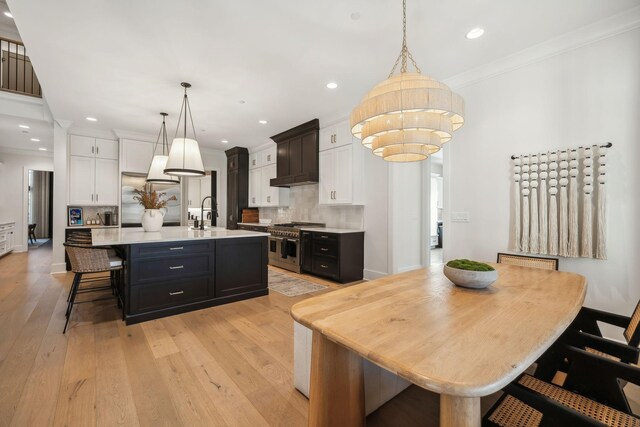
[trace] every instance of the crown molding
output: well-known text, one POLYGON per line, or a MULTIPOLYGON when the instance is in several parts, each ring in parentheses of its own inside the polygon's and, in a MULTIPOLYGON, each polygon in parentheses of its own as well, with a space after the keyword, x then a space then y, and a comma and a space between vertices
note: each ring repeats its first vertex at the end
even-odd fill
POLYGON ((273 147, 275 144, 275 142, 267 142, 259 146, 251 148, 249 148, 249 153, 253 153, 257 152, 273 147))
POLYGON ((104 129, 96 128, 72 127, 74 128, 67 129, 67 133, 74 135, 91 137, 95 138, 112 139, 117 139, 113 131, 104 129))
POLYGON ((464 72, 446 79, 443 82, 455 90, 495 76, 512 71, 560 54, 636 29, 640 27, 640 5, 621 13, 599 21, 530 47, 487 64, 476 67, 464 72))
POLYGON ((122 129, 118 129, 114 128, 112 131, 115 136, 119 139, 128 139, 146 142, 156 143, 157 139, 157 135, 153 135, 140 132, 130 131, 122 129))
POLYGON ((58 119, 54 119, 55 122, 63 129, 68 131, 68 130, 73 123, 74 122, 70 120, 58 119))

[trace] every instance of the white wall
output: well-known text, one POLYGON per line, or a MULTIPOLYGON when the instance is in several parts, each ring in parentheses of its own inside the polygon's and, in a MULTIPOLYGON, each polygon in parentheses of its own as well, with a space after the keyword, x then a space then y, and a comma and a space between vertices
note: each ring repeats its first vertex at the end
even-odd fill
POLYGON ((389 187, 388 178, 389 164, 379 157, 369 152, 364 154, 365 198, 363 221, 365 231, 364 240, 364 279, 374 279, 389 274, 389 255, 388 251, 389 243, 389 232, 388 228, 389 214, 388 202, 389 198, 389 187))
POLYGON ((0 151, 0 181, 1 185, 0 192, 0 221, 16 221, 14 241, 16 246, 14 250, 18 252, 27 250, 27 228, 26 191, 28 184, 25 172, 30 169, 34 170, 53 171, 53 159, 51 154, 41 154, 34 152, 24 153, 0 151))
MULTIPOLYGON (((608 208, 608 260, 576 259, 560 259, 560 269, 586 275, 589 285, 586 305, 610 311, 630 314, 640 297, 640 225, 638 219, 640 212, 640 29, 637 28, 457 89, 466 101, 466 123, 448 146, 449 153, 445 153, 445 184, 449 189, 445 214, 455 211, 470 212, 470 223, 455 223, 445 220, 445 259, 464 257, 493 261, 498 251, 507 251, 509 246, 511 174, 510 155, 612 141, 613 145, 609 155, 608 208)), ((610 336, 620 339, 620 335, 607 331, 610 336)))

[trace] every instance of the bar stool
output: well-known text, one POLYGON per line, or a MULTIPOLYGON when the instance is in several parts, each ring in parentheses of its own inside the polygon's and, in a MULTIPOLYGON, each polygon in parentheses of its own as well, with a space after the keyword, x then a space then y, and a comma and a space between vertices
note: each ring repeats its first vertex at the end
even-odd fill
MULTIPOLYGON (((122 273, 124 264, 123 260, 114 253, 108 248, 68 243, 64 243, 65 248, 70 261, 74 278, 68 298, 68 305, 65 316, 66 320, 63 333, 65 333, 68 325, 73 305, 80 303, 75 301, 76 297, 78 293, 89 292, 112 289, 112 294, 116 296, 119 309, 123 307, 121 295, 122 273), (109 272, 110 285, 106 286, 88 288, 80 291, 80 285, 84 274, 95 273, 101 273, 104 272, 109 272)), ((81 302, 94 302, 109 299, 112 297, 104 297, 88 301, 81 302)))

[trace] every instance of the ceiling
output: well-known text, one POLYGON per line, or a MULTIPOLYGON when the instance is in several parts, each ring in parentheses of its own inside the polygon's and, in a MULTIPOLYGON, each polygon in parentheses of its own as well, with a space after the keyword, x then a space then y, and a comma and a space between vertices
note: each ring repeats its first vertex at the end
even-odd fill
POLYGON ((0 114, 0 147, 27 150, 37 150, 44 147, 48 151, 53 150, 53 128, 51 123, 44 120, 29 119, 0 114), (29 126, 29 129, 24 129, 19 127, 20 125, 29 126), (32 138, 41 140, 39 141, 31 141, 32 138))
MULTIPOLYGON (((86 128, 121 129, 155 135, 160 124, 159 111, 169 112, 168 127, 173 136, 182 95, 181 80, 194 84, 189 96, 198 139, 202 145, 221 149, 236 145, 255 147, 268 142, 270 136, 316 117, 323 121, 344 117, 375 83, 385 79, 398 55, 401 42, 401 1, 380 0, 324 1, 276 0, 262 2, 246 0, 224 1, 196 0, 181 2, 165 0, 103 1, 65 0, 8 0, 9 5, 31 57, 53 115, 86 128), (331 80, 340 86, 333 91, 324 87, 331 80), (86 115, 98 118, 96 124, 85 121, 86 115)), ((500 0, 408 0, 408 46, 425 74, 445 79, 639 5, 640 0, 550 0, 528 1, 500 0), (478 25, 487 31, 481 39, 466 40, 465 33, 478 25)))

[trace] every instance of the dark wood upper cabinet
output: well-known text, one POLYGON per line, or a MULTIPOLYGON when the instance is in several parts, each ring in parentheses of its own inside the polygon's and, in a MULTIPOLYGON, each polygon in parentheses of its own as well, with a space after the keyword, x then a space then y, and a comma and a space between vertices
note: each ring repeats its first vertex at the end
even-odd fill
POLYGON ((314 183, 318 182, 319 122, 317 118, 313 120, 271 137, 277 143, 277 177, 270 180, 270 186, 285 187, 314 183))
POLYGON ((227 159, 227 216, 226 221, 227 225, 227 229, 237 229, 237 224, 241 217, 241 210, 248 207, 248 180, 249 158, 248 149, 241 147, 235 147, 226 151, 227 159))

